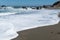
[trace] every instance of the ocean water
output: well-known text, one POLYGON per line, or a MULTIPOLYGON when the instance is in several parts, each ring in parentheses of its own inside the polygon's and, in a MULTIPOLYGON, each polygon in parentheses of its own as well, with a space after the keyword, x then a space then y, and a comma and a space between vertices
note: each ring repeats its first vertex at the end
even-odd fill
POLYGON ((6 9, 0 9, 0 31, 1 29, 0 34, 0 40, 12 40, 10 39, 14 38, 18 36, 17 32, 20 31, 29 29, 33 28, 46 26, 58 24, 60 20, 60 17, 59 19, 58 15, 60 11, 60 9, 55 9, 57 10, 53 9, 52 10, 50 9, 46 9, 34 10, 30 8, 26 9, 28 10, 20 8, 19 9, 15 9, 11 7, 7 7, 6 9))

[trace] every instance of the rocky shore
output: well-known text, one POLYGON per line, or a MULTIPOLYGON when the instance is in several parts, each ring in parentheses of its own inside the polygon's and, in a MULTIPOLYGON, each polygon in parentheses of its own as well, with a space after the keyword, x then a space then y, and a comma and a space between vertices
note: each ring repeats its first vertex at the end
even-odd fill
POLYGON ((15 6, 12 8, 20 8, 27 9, 28 8, 35 9, 39 10, 43 8, 48 9, 55 9, 59 8, 60 10, 60 1, 58 1, 52 4, 53 5, 49 5, 37 6, 19 6, 21 7, 17 6, 19 7, 15 6))
MULTIPOLYGON (((43 8, 48 9, 58 9, 56 8, 60 9, 60 1, 58 1, 52 4, 53 5, 48 5, 36 6, 11 6, 14 8, 19 8, 28 9, 29 8, 39 10, 43 8)), ((2 5, 1 7, 0 5, 0 9, 4 8, 4 10, 7 6, 6 5, 2 5)))

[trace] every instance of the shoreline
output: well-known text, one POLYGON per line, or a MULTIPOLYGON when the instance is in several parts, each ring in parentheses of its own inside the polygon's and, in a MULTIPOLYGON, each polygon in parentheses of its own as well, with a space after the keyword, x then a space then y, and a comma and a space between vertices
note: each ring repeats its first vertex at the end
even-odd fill
POLYGON ((12 40, 38 40, 36 39, 41 40, 56 40, 54 39, 60 40, 60 21, 58 24, 49 26, 39 27, 27 30, 21 31, 18 32, 19 36, 16 38, 12 40))

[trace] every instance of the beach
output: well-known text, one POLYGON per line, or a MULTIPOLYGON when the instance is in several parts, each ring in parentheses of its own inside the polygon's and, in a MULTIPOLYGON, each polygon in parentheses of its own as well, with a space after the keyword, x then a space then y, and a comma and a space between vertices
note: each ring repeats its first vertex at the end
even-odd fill
POLYGON ((19 36, 16 38, 11 40, 60 40, 60 21, 58 24, 54 25, 47 26, 35 28, 33 29, 26 30, 18 32, 19 36))
MULTIPOLYGON (((44 8, 40 10, 29 10, 29 9, 28 10, 24 10, 22 9, 22 10, 21 9, 13 9, 13 13, 9 6, 9 8, 7 8, 9 12, 7 12, 6 13, 5 12, 3 13, 3 10, 2 10, 2 13, 0 13, 1 16, 0 16, 0 25, 1 27, 0 27, 0 30, 3 30, 1 31, 0 36, 1 37, 1 40, 11 40, 12 39, 12 40, 44 40, 45 39, 47 40, 49 38, 52 36, 50 35, 50 31, 52 31, 54 28, 50 28, 52 26, 52 27, 55 27, 53 25, 59 24, 58 23, 60 21, 58 16, 59 16, 59 12, 60 12, 60 10, 55 10, 55 9, 51 10, 50 9, 45 9, 44 8), (20 11, 18 12, 18 10, 20 11), (19 33, 17 34, 17 32, 19 33), (15 39, 13 39, 14 37, 15 39), (20 34, 18 35, 18 34, 20 34), (21 11, 20 10, 21 10, 21 11), (23 10, 23 11, 22 10, 23 10), (51 25, 51 26, 50 25, 51 25), (50 26, 50 27, 49 27, 50 26), (18 36, 18 37, 17 36, 18 36), (17 38, 16 37, 17 37, 17 38)), ((52 34, 53 32, 51 32, 52 34)), ((5 10, 4 10, 5 11, 5 10)))
POLYGON ((42 0, 7 0, 9 1, 6 0, 2 1, 4 0, 0 0, 0 40, 60 40, 60 1, 58 0, 49 0, 51 1, 47 0, 46 1, 44 0, 40 1, 42 0))

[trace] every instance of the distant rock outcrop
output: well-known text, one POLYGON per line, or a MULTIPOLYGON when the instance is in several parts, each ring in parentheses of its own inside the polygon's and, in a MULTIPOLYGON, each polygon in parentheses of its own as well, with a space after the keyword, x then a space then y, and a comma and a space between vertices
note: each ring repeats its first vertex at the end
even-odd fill
POLYGON ((52 6, 52 7, 56 8, 60 8, 60 1, 55 2, 52 6))
POLYGON ((0 5, 0 9, 6 9, 7 6, 3 5, 1 7, 0 5))

